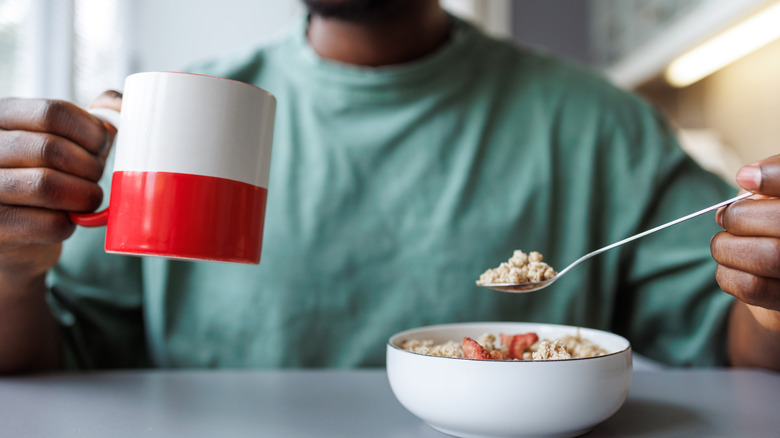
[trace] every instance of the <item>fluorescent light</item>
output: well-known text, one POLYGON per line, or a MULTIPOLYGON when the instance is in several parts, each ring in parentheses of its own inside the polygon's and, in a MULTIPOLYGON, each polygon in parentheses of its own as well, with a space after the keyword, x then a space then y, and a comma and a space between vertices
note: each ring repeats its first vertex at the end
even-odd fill
POLYGON ((725 32, 677 58, 667 67, 665 75, 668 82, 677 87, 683 87, 693 83, 779 38, 780 38, 780 2, 756 15, 744 21, 725 32))

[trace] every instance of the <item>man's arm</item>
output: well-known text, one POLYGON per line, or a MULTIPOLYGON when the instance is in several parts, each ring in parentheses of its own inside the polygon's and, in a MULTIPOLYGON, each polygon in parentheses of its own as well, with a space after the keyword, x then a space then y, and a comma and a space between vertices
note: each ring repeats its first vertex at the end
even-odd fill
POLYGON ((0 276, 0 337, 0 373, 19 372, 61 368, 61 347, 58 324, 53 316, 46 302, 46 288, 44 282, 45 275, 35 275, 31 279, 18 272, 14 274, 6 273, 0 276))
POLYGON ((751 307, 743 302, 737 301, 732 309, 729 324, 728 356, 731 366, 738 367, 760 367, 780 371, 780 330, 763 327, 759 321, 775 319, 776 325, 780 325, 780 313, 758 307, 751 307))
POLYGON ((728 349, 731 366, 760 367, 780 371, 780 198, 780 156, 776 156, 745 167, 737 174, 737 183, 757 196, 738 202, 720 211, 717 216, 718 222, 725 230, 712 238, 711 247, 713 257, 719 264, 716 277, 721 289, 740 300, 734 305, 730 315, 728 349))

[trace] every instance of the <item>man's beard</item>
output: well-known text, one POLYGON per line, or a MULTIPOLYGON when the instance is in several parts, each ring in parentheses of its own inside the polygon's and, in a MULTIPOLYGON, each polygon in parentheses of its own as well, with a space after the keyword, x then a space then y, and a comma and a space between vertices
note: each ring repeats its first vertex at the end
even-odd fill
POLYGON ((324 17, 349 21, 361 21, 387 17, 405 9, 409 3, 414 2, 419 0, 303 0, 310 13, 324 17))

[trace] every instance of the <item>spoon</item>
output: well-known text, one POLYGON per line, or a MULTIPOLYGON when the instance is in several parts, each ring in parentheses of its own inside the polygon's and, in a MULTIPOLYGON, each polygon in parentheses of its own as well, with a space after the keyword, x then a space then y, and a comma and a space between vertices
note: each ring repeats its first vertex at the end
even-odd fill
POLYGON ((614 243, 594 251, 583 256, 572 263, 552 278, 547 280, 535 282, 511 283, 499 283, 483 284, 479 286, 504 292, 515 293, 524 293, 536 291, 549 286, 556 281, 562 276, 584 261, 601 253, 650 234, 663 229, 680 223, 708 212, 728 205, 753 195, 750 191, 735 197, 669 222, 614 243))

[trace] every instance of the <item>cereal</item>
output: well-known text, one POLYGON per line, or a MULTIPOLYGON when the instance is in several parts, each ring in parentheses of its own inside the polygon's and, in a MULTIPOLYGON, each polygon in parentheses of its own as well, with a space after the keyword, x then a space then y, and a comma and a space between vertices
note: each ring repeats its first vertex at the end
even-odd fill
POLYGON ((515 250, 511 258, 506 262, 501 263, 497 268, 489 269, 480 275, 480 277, 476 282, 477 285, 508 283, 514 283, 537 282, 551 279, 557 275, 556 271, 550 266, 542 261, 543 257, 539 252, 533 251, 527 254, 520 250, 515 250))
POLYGON ((571 353, 573 357, 591 357, 606 354, 605 350, 596 344, 588 340, 581 338, 578 333, 578 336, 567 335, 560 338, 561 342, 565 345, 567 350, 571 353))
POLYGON ((572 358, 571 354, 568 352, 566 346, 557 339, 552 341, 546 340, 541 341, 538 346, 536 351, 532 353, 532 360, 555 360, 568 359, 572 358))
POLYGON ((452 357, 464 357, 461 345, 453 341, 449 341, 444 344, 434 345, 433 340, 409 340, 404 342, 402 348, 409 351, 433 356, 452 357))
POLYGON ((402 343, 401 348, 412 352, 435 356, 489 360, 531 360, 535 361, 593 357, 607 354, 605 350, 589 340, 584 339, 579 335, 566 335, 556 339, 539 339, 537 333, 528 333, 509 335, 501 333, 499 346, 495 344, 496 337, 491 334, 484 334, 476 340, 465 336, 461 344, 451 341, 437 345, 431 340, 406 340, 402 343))
POLYGON ((485 333, 476 340, 481 345, 486 349, 490 351, 496 349, 495 344, 496 338, 493 334, 485 333))

